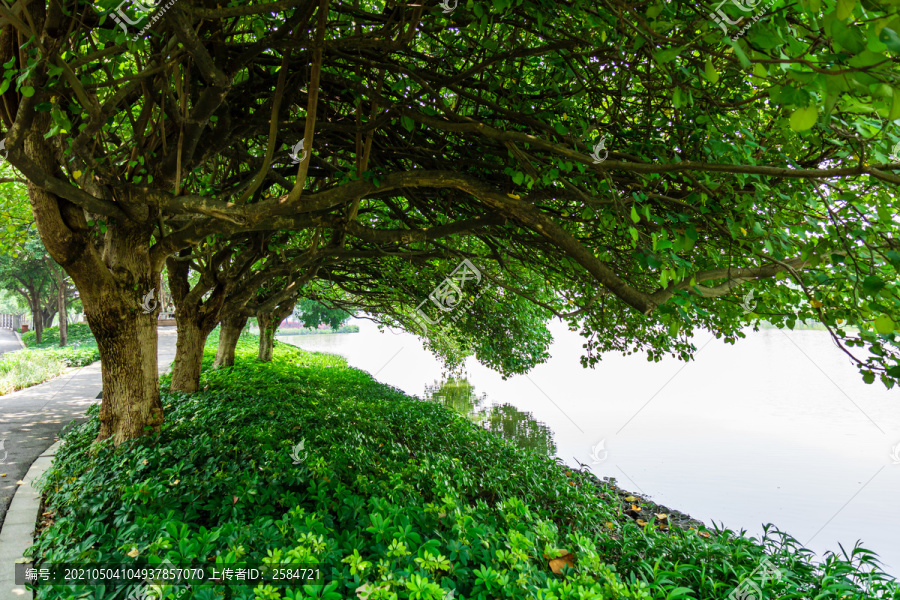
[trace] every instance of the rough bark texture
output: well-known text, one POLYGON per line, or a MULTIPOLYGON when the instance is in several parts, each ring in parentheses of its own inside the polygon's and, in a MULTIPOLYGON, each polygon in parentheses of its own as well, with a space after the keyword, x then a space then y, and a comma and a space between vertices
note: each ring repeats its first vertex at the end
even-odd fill
POLYGON ((215 369, 234 366, 235 362, 235 350, 240 336, 248 320, 248 317, 239 315, 222 319, 216 356, 213 368, 215 369))
MULTIPOLYGON (((170 391, 195 392, 199 389, 199 385, 204 347, 208 336, 218 323, 227 287, 206 274, 192 287, 189 280, 189 265, 187 261, 172 257, 167 260, 170 291, 176 308, 175 314, 178 336, 170 391), (209 297, 204 300, 204 296, 210 291, 209 297)), ((189 256, 189 252, 183 252, 184 257, 189 256)))
POLYGON ((297 298, 293 298, 281 304, 280 304, 270 311, 261 311, 257 313, 260 331, 260 339, 258 357, 260 361, 267 362, 272 360, 273 356, 275 334, 282 321, 292 312, 297 298))
POLYGON ((271 361, 273 357, 274 341, 274 336, 277 326, 272 312, 258 312, 257 317, 260 333, 260 337, 258 355, 259 360, 265 362, 271 361))
POLYGON ((195 320, 178 316, 176 308, 177 338, 176 354, 172 369, 172 379, 169 391, 196 392, 199 388, 199 382, 205 343, 209 332, 200 328, 195 320))
POLYGON ((100 412, 101 425, 98 440, 113 437, 116 445, 128 439, 139 437, 150 431, 158 431, 163 421, 163 412, 159 395, 157 369, 157 327, 155 314, 146 315, 139 312, 123 319, 121 310, 104 310, 100 303, 84 298, 88 323, 97 338, 102 364, 103 397, 100 412))

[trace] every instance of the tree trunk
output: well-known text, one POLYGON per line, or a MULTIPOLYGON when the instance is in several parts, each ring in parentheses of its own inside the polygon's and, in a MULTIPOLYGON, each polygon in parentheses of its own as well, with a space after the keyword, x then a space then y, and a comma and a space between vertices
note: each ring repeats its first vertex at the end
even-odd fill
POLYGON ((177 335, 177 345, 176 354, 172 369, 171 392, 198 392, 205 343, 210 332, 199 326, 196 319, 188 317, 177 306, 176 311, 177 335))
POLYGON ((100 415, 101 425, 97 440, 113 437, 116 445, 126 440, 139 437, 149 432, 158 432, 163 421, 163 412, 158 388, 157 335, 156 314, 145 315, 138 311, 126 316, 115 310, 105 310, 91 301, 87 312, 88 322, 97 340, 101 357, 103 393, 100 415))
POLYGON ((220 331, 216 357, 212 368, 216 369, 234 366, 236 346, 240 336, 248 320, 248 316, 232 316, 222 320, 220 331))
POLYGON ((44 325, 44 318, 40 304, 40 298, 37 292, 33 290, 30 290, 31 296, 30 302, 32 309, 32 318, 35 334, 35 339, 37 344, 40 344, 42 341, 44 325))
MULTIPOLYGON (((175 315, 178 335, 176 355, 174 363, 170 392, 197 392, 199 385, 204 348, 208 336, 218 323, 224 301, 226 296, 227 286, 205 272, 192 287, 190 281, 190 267, 187 261, 171 257, 167 261, 168 276, 170 292, 175 305, 175 315), (204 300, 204 295, 210 291, 209 297, 204 300)), ((181 259, 190 257, 190 250, 180 252, 181 259)))
POLYGON ((66 301, 65 278, 63 270, 54 268, 54 272, 56 276, 58 291, 59 334, 60 338, 59 345, 62 347, 67 345, 67 320, 66 301))
POLYGON ((281 323, 293 310, 296 301, 296 297, 294 297, 277 306, 272 311, 261 311, 256 314, 259 323, 260 333, 260 339, 258 357, 260 361, 267 362, 273 360, 274 342, 275 334, 281 323))
POLYGON ((41 311, 43 325, 44 330, 53 326, 53 321, 56 314, 56 307, 46 306, 41 311))
POLYGON ((260 312, 256 314, 260 331, 260 337, 258 355, 259 361, 267 362, 273 360, 274 341, 274 337, 277 326, 272 312, 260 312))

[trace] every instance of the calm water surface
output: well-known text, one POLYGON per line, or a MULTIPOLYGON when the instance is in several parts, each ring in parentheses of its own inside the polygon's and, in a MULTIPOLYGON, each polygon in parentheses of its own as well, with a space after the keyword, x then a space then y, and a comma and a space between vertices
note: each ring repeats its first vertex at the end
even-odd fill
POLYGON ((356 320, 360 333, 278 337, 306 349, 342 354, 351 365, 370 372, 379 380, 417 396, 439 400, 463 412, 476 412, 472 419, 497 432, 519 437, 528 446, 553 452, 572 466, 585 463, 596 475, 614 477, 627 489, 647 494, 656 501, 706 522, 761 535, 763 523, 773 523, 814 551, 850 549, 858 539, 880 555, 887 572, 900 576, 900 390, 865 384, 847 358, 823 331, 750 331, 733 346, 704 333, 696 339, 697 359, 688 365, 673 359, 651 364, 642 356, 607 355, 593 370, 580 367, 582 338, 557 323, 550 360, 526 375, 503 379, 471 358, 466 365, 468 383, 444 382, 441 365, 412 334, 381 332, 368 320, 356 320))

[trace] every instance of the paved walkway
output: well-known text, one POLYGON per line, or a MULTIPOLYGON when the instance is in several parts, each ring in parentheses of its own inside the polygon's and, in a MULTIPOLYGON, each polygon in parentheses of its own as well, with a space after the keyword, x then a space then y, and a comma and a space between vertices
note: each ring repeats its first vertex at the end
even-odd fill
MULTIPOLYGON (((100 362, 76 369, 42 384, 0 396, 0 440, 4 441, 0 452, 0 475, 7 475, 0 478, 0 526, 3 522, 19 480, 22 480, 30 465, 51 446, 62 428, 74 421, 79 422, 86 420, 83 416, 88 407, 95 402, 102 388, 100 362)), ((175 355, 176 332, 174 327, 159 328, 158 361, 161 373, 168 369, 175 355)), ((13 333, 7 329, 0 329, 0 349, 4 348, 5 340, 10 336, 16 343, 15 350, 20 348, 13 333)))
MULTIPOLYGON (((16 334, 10 329, 0 328, 0 354, 21 349, 22 347, 16 334)), ((2 451, 0 451, 0 456, 2 456, 2 451)))

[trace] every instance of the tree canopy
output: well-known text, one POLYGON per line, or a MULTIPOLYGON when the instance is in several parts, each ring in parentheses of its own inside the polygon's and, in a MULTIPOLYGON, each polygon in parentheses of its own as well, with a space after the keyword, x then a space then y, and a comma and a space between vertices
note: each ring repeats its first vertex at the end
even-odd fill
POLYGON ((550 338, 542 324, 556 314, 583 332, 586 364, 611 350, 691 356, 691 333, 706 328, 733 341, 747 323, 763 319, 789 328, 802 318, 824 322, 867 379, 891 385, 900 378, 897 342, 898 203, 900 123, 900 20, 897 0, 815 0, 769 4, 735 0, 714 5, 680 2, 497 0, 459 4, 310 0, 219 3, 189 0, 168 4, 31 0, 0 8, 0 55, 6 68, 0 91, 9 160, 27 178, 37 221, 50 253, 74 276, 91 320, 91 298, 115 289, 123 315, 173 253, 239 236, 301 235, 314 275, 308 296, 331 306, 363 310, 427 336, 432 347, 449 356, 475 352, 480 360, 506 373, 526 370, 545 357, 550 338), (424 329, 418 306, 443 285, 441 298, 461 311, 424 329), (477 286, 448 297, 447 278, 464 259, 478 270, 477 286), (756 294, 752 310, 742 301, 751 288, 756 294))

